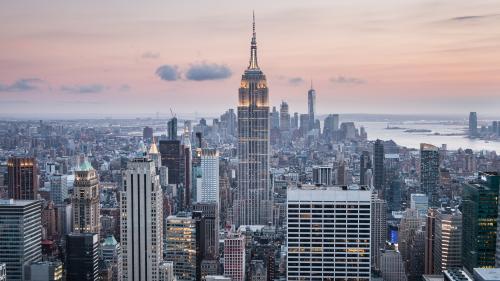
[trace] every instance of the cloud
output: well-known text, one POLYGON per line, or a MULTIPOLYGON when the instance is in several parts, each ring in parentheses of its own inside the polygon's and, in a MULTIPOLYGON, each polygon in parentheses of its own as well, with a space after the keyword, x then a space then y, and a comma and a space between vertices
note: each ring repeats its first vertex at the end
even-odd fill
POLYGON ((23 92, 27 91, 40 90, 40 83, 44 82, 41 79, 35 78, 23 78, 15 81, 11 84, 0 84, 0 92, 23 92))
POLYGON ((92 94, 99 93, 105 90, 106 88, 104 85, 100 84, 82 84, 80 85, 72 85, 66 86, 68 85, 61 86, 61 91, 74 94, 92 94))
POLYGON ((485 14, 483 15, 474 15, 464 16, 454 17, 447 20, 452 21, 459 21, 463 22, 464 21, 479 20, 493 18, 500 17, 500 14, 485 14))
POLYGON ((330 82, 338 84, 350 84, 357 85, 366 83, 366 81, 362 79, 353 77, 339 76, 338 76, 330 79, 330 82))
POLYGON ((202 64, 194 64, 190 66, 186 72, 185 76, 187 80, 201 81, 210 80, 219 80, 228 78, 232 75, 232 71, 225 65, 201 63, 202 64))
POLYGON ((296 86, 303 83, 304 81, 304 79, 300 77, 293 77, 288 79, 288 83, 294 86, 296 86))
POLYGON ((163 65, 158 68, 157 69, 155 73, 163 80, 170 81, 174 81, 178 79, 180 75, 180 74, 178 71, 177 66, 167 65, 163 65))
POLYGON ((145 59, 156 59, 160 57, 160 53, 156 52, 156 53, 154 52, 148 51, 144 53, 143 53, 141 57, 145 59))

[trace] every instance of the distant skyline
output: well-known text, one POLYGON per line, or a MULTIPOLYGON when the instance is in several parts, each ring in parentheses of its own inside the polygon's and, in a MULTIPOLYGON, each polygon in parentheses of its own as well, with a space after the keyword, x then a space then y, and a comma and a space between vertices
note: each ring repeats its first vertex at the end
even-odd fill
POLYGON ((259 51, 259 65, 267 76, 271 105, 278 106, 283 99, 290 105, 290 112, 307 112, 307 93, 312 78, 316 90, 318 114, 339 113, 467 115, 469 111, 477 111, 479 116, 499 115, 500 97, 500 2, 491 0, 401 1, 392 0, 380 1, 359 0, 349 1, 255 1, 242 3, 238 1, 193 1, 185 2, 163 1, 79 1, 46 0, 17 1, 5 0, 0 5, 0 116, 72 116, 128 116, 160 113, 165 117, 171 107, 177 113, 217 115, 237 105, 237 93, 242 72, 248 66, 252 11, 255 10, 259 51))

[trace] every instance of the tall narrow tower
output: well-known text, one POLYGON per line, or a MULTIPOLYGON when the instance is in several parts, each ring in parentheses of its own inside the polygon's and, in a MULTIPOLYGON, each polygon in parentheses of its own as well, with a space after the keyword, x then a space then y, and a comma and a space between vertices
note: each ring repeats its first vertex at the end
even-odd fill
POLYGON ((309 123, 308 121, 309 130, 310 130, 314 129, 315 125, 315 118, 316 98, 316 93, 314 89, 311 80, 311 87, 309 91, 308 92, 308 111, 309 123))
POLYGON ((255 18, 254 16, 253 27, 253 36, 251 42, 251 52, 249 65, 242 76, 239 92, 238 117, 238 156, 239 160, 238 173, 238 188, 236 200, 234 203, 234 216, 236 225, 266 224, 272 220, 271 215, 271 202, 269 176, 269 115, 268 92, 266 77, 259 67, 257 60, 257 48, 255 26, 255 18))
POLYGON ((96 171, 87 160, 80 165, 79 169, 75 171, 74 192, 72 199, 73 207, 73 232, 78 233, 99 233, 100 229, 100 222, 99 182, 98 176, 96 171))

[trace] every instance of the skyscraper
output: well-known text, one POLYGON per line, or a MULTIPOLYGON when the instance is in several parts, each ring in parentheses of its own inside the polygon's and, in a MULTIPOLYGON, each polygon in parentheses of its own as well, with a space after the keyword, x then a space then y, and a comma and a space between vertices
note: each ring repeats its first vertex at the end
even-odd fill
POLYGON ((154 164, 152 160, 142 157, 138 157, 133 159, 128 163, 127 168, 122 175, 123 183, 120 203, 121 217, 121 241, 123 253, 123 281, 158 280, 159 265, 162 261, 163 247, 163 202, 162 191, 159 181, 159 177, 156 173, 154 164))
POLYGON ((201 238, 204 239, 203 259, 217 259, 219 255, 219 208, 218 203, 212 202, 210 203, 193 203, 193 212, 202 212, 204 219, 204 224, 205 228, 203 232, 205 236, 201 238))
POLYGON ((8 197, 12 199, 19 200, 36 200, 38 193, 38 180, 37 163, 35 158, 25 157, 10 157, 7 163, 8 169, 8 197))
POLYGON ((169 120, 167 124, 168 130, 168 136, 169 140, 177 140, 177 129, 178 131, 177 124, 177 119, 175 116, 169 120))
POLYGON ((313 88, 312 82, 311 81, 311 86, 309 91, 308 92, 308 115, 309 119, 308 126, 309 130, 311 130, 315 128, 315 121, 316 101, 316 93, 314 89, 313 88))
POLYGON ((41 205, 40 201, 24 200, 0 200, 0 263, 6 263, 7 280, 11 281, 23 281, 23 265, 32 261, 41 261, 42 256, 41 247, 41 205))
POLYGON ((367 151, 363 151, 360 157, 360 185, 371 185, 371 183, 369 182, 367 182, 367 171, 371 169, 372 169, 371 157, 369 152, 367 151))
POLYGON ((457 209, 441 208, 437 210, 435 224, 434 256, 433 258, 434 264, 434 273, 441 274, 445 269, 458 268, 462 267, 462 262, 461 258, 462 250, 462 213, 457 209))
POLYGON ((224 240, 224 276, 230 277, 232 281, 245 281, 245 267, 246 263, 245 258, 245 236, 241 235, 241 233, 229 233, 227 237, 224 240))
POLYGON ((180 177, 181 153, 180 140, 160 140, 159 145, 159 149, 161 156, 161 165, 168 168, 168 184, 181 184, 180 177))
POLYGON ((66 265, 65 263, 67 278, 68 281, 90 281, 99 280, 99 270, 98 266, 99 258, 99 238, 97 233, 72 233, 67 235, 66 242, 66 265))
POLYGON ((238 186, 234 211, 235 225, 267 224, 272 221, 272 201, 270 189, 269 164, 270 160, 269 155, 269 107, 267 82, 264 74, 258 66, 257 57, 257 48, 254 17, 253 26, 253 36, 251 41, 250 58, 249 66, 243 74, 239 90, 238 119, 238 186))
POLYGON ((72 198, 73 210, 73 231, 77 233, 81 233, 85 232, 90 233, 99 233, 100 229, 100 208, 99 185, 98 174, 88 161, 84 161, 75 173, 74 189, 72 198))
POLYGON ((332 179, 333 173, 333 168, 332 166, 328 166, 324 165, 326 166, 313 166, 312 170, 313 174, 313 184, 319 185, 323 185, 327 186, 332 185, 333 181, 332 179))
POLYGON ((498 199, 500 180, 500 176, 496 173, 480 173, 478 179, 472 182, 463 184, 463 195, 462 204, 463 224, 462 243, 463 241, 462 254, 462 262, 464 267, 471 273, 475 267, 495 267, 496 238, 498 210, 498 199))
POLYGON ((198 187, 197 194, 197 202, 214 202, 219 206, 219 152, 215 149, 210 149, 206 148, 202 149, 201 158, 201 173, 202 175, 201 186, 196 186, 198 187))
POLYGON ((174 274, 178 279, 180 281, 189 281, 196 280, 198 260, 197 238, 196 227, 196 220, 193 218, 191 213, 183 212, 167 217, 166 226, 167 229, 166 234, 166 261, 172 261, 174 266, 174 274))
POLYGON ((385 249, 385 245, 387 238, 387 202, 384 200, 379 198, 375 192, 372 197, 371 214, 372 218, 371 227, 371 245, 372 261, 372 265, 376 270, 380 270, 380 257, 381 249, 385 249))
POLYGON ((440 177, 439 170, 440 163, 439 152, 439 148, 430 144, 421 143, 420 148, 420 183, 422 192, 428 196, 429 200, 429 206, 434 207, 439 207, 439 181, 440 177))
POLYGON ((478 135, 477 126, 478 126, 477 121, 477 113, 475 112, 470 112, 469 117, 469 136, 471 137, 475 137, 478 135))
POLYGON ((290 119, 289 108, 288 103, 287 103, 284 101, 282 101, 280 108, 280 129, 282 132, 286 132, 290 130, 290 119))
POLYGON ((373 160, 374 164, 374 176, 373 180, 374 180, 373 184, 376 190, 380 191, 383 199, 384 197, 385 199, 384 186, 384 160, 385 156, 384 151, 384 145, 382 140, 377 139, 374 144, 373 160))
POLYGON ((288 189, 287 194, 287 266, 287 280, 325 280, 333 276, 339 280, 370 280, 371 251, 370 247, 371 235, 371 201, 372 193, 369 187, 353 185, 351 186, 331 186, 327 187, 305 186, 300 188, 288 189))
POLYGON ((325 119, 324 121, 323 134, 326 138, 330 139, 334 137, 335 132, 339 130, 339 115, 337 114, 329 114, 325 119))

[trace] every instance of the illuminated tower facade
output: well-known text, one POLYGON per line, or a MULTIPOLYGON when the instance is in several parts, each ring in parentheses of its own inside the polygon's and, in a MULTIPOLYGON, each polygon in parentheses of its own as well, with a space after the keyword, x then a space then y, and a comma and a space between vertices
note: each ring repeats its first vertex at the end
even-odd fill
POLYGON ((271 221, 271 203, 269 173, 269 115, 268 92, 266 77, 259 67, 257 61, 257 49, 255 27, 255 19, 253 25, 253 36, 251 42, 251 53, 249 65, 242 76, 241 85, 239 89, 238 120, 238 156, 239 160, 238 175, 238 189, 234 211, 235 225, 264 225, 271 221))
POLYGON ((78 233, 99 233, 100 227, 100 213, 99 190, 99 182, 97 172, 87 160, 75 172, 74 191, 72 199, 73 207, 73 232, 78 233))
POLYGON ((314 89, 313 90, 312 81, 311 83, 311 87, 309 91, 308 92, 308 114, 309 120, 308 124, 309 130, 310 130, 314 129, 315 125, 315 118, 316 98, 316 93, 314 89))

